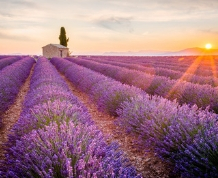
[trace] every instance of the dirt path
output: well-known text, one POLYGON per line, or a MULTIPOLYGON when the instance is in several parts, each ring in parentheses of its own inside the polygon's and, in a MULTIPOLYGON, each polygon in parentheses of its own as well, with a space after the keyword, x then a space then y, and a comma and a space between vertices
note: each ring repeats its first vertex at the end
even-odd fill
POLYGON ((22 109, 23 102, 28 91, 29 90, 30 80, 31 77, 34 69, 34 66, 33 66, 30 73, 29 77, 26 80, 21 88, 15 100, 14 104, 10 106, 8 110, 2 115, 2 120, 3 126, 0 130, 0 160, 3 160, 4 158, 4 146, 3 146, 7 141, 7 136, 10 132, 10 131, 13 126, 17 121, 21 113, 22 109))
POLYGON ((90 101, 88 95, 78 90, 65 76, 61 74, 61 75, 65 80, 75 96, 77 96, 88 109, 88 110, 99 129, 102 131, 105 136, 109 135, 110 139, 108 139, 109 142, 114 141, 118 142, 119 143, 121 148, 129 159, 130 160, 131 160, 132 165, 136 167, 137 171, 142 174, 143 177, 148 178, 169 178, 171 177, 174 178, 179 176, 171 175, 172 170, 168 168, 166 164, 165 164, 151 152, 145 154, 145 151, 143 151, 137 147, 136 148, 136 144, 134 141, 134 137, 132 137, 126 134, 124 130, 114 124, 114 122, 116 118, 104 113, 98 111, 97 107, 94 103, 90 101))

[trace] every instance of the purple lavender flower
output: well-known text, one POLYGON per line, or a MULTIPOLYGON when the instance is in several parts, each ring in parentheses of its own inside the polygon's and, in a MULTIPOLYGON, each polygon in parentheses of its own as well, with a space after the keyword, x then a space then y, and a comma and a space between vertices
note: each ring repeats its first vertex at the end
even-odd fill
MULTIPOLYGON (((160 97, 150 97, 145 95, 143 96, 138 96, 138 98, 134 98, 129 101, 125 101, 117 111, 119 116, 118 123, 123 127, 129 132, 137 134, 142 145, 144 144, 149 146, 153 145, 154 149, 159 156, 170 163, 175 165, 175 170, 185 170, 184 175, 188 175, 188 172, 193 168, 192 159, 189 155, 194 154, 193 150, 188 149, 194 147, 189 145, 193 145, 200 138, 202 138, 201 133, 204 133, 214 129, 216 130, 217 115, 206 110, 202 110, 194 106, 191 107, 187 105, 180 106, 176 101, 172 102, 168 100, 164 99, 160 97)), ((205 168, 201 169, 203 167, 207 167, 207 163, 203 161, 201 166, 200 164, 195 166, 196 170, 201 171, 203 174, 205 168)), ((212 133, 209 137, 209 135, 204 137, 205 138, 203 142, 205 144, 211 144, 210 139, 212 137, 212 133)), ((204 150, 200 144, 197 144, 198 148, 200 154, 204 150)), ((205 156, 204 161, 210 157, 205 156)), ((202 161, 198 156, 198 162, 202 161)), ((193 176, 193 174, 189 174, 193 176)))
POLYGON ((83 108, 76 105, 74 105, 70 102, 68 101, 64 101, 56 100, 53 102, 49 101, 43 104, 36 105, 30 109, 24 111, 21 115, 18 121, 15 125, 12 130, 14 134, 11 134, 9 138, 10 142, 10 145, 24 135, 30 132, 34 129, 36 130, 44 127, 49 125, 54 122, 58 124, 58 123, 65 122, 74 121, 75 124, 79 122, 89 124, 93 124, 93 120, 92 122, 90 116, 87 112, 84 112, 83 108))
MULTIPOLYGON (((9 106, 13 103, 15 98, 18 93, 20 88, 28 76, 33 65, 34 61, 32 58, 28 57, 14 63, 11 65, 6 67, 0 71, 0 79, 1 83, 0 84, 0 115, 5 111, 7 110, 9 106)), ((0 126, 1 128, 1 124, 0 126)))
POLYGON ((0 70, 7 66, 8 66, 21 59, 18 55, 17 57, 13 56, 15 57, 7 57, 0 60, 0 70))
POLYGON ((10 154, 7 155, 8 165, 8 170, 5 176, 8 177, 12 177, 12 175, 16 177, 89 177, 112 177, 111 174, 115 177, 141 177, 136 175, 135 171, 132 167, 128 165, 128 161, 122 157, 122 153, 117 150, 117 146, 115 145, 108 146, 103 140, 103 136, 93 124, 89 126, 82 124, 75 125, 71 120, 68 123, 64 122, 61 124, 52 123, 50 126, 46 126, 44 129, 34 130, 30 133, 23 136, 20 140, 16 142, 16 145, 10 148, 10 154))
POLYGON ((201 130, 196 136, 193 143, 192 143, 185 148, 180 154, 181 154, 180 158, 176 163, 176 168, 181 172, 182 172, 183 177, 191 178, 192 177, 202 177, 207 178, 214 177, 218 177, 218 161, 217 163, 218 155, 218 134, 217 121, 215 122, 209 122, 204 130, 201 130))
POLYGON ((58 69, 63 65, 67 63, 69 67, 64 71, 66 76, 67 76, 72 83, 74 83, 77 87, 83 91, 88 92, 88 93, 92 99, 93 100, 97 103, 99 109, 112 115, 116 115, 116 109, 120 107, 120 104, 124 101, 136 96, 142 92, 141 90, 136 88, 121 84, 121 83, 109 78, 105 76, 90 70, 72 63, 63 59, 59 58, 54 58, 50 61, 55 64, 58 69), (71 72, 73 71, 77 71, 75 73, 71 72))

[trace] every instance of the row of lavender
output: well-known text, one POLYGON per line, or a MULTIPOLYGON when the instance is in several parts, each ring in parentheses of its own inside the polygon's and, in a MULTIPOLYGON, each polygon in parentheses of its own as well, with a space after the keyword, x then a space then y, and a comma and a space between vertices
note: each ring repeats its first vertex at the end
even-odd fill
POLYGON ((136 62, 136 63, 153 64, 163 64, 168 63, 176 66, 177 65, 186 66, 190 66, 190 64, 193 64, 196 60, 196 59, 200 58, 201 60, 200 62, 206 65, 207 65, 211 62, 207 59, 213 59, 217 65, 218 63, 218 55, 216 56, 200 55, 198 56, 80 56, 78 57, 86 58, 90 58, 94 57, 96 59, 102 59, 113 61, 125 61, 129 63, 136 62))
POLYGON ((130 69, 132 69, 147 73, 148 74, 162 76, 168 77, 171 79, 172 79, 190 82, 193 83, 203 85, 207 84, 213 86, 213 87, 217 87, 218 85, 218 79, 216 75, 210 76, 205 76, 207 77, 191 74, 191 72, 194 72, 194 68, 196 68, 191 65, 189 69, 184 73, 177 70, 173 70, 169 69, 165 66, 165 68, 159 67, 146 67, 142 65, 133 64, 122 62, 110 61, 102 59, 95 59, 94 57, 90 59, 87 60, 90 60, 101 63, 114 65, 120 67, 124 67, 130 69))
POLYGON ((142 72, 134 70, 130 70, 122 67, 114 66, 107 64, 102 64, 92 61, 85 60, 74 58, 65 58, 70 61, 89 68, 93 70, 101 73, 117 80, 123 83, 135 86, 143 90, 152 95, 158 95, 171 100, 177 100, 180 104, 184 104, 184 103, 192 105, 196 104, 199 107, 205 108, 209 106, 211 110, 218 112, 218 93, 217 89, 209 85, 199 85, 188 82, 167 79, 166 77, 152 75, 146 74, 142 72))
POLYGON ((60 71, 64 73, 66 77, 80 89, 88 94, 93 101, 98 105, 99 110, 106 112, 112 115, 117 115, 119 116, 117 121, 120 126, 125 128, 129 132, 138 135, 138 141, 143 145, 153 146, 153 147, 160 157, 167 161, 175 166, 175 171, 180 171, 183 177, 203 177, 207 178, 212 177, 218 177, 218 171, 217 156, 218 150, 218 129, 217 124, 218 116, 206 110, 199 109, 195 106, 191 107, 184 105, 180 106, 176 101, 170 101, 161 97, 155 96, 151 97, 139 89, 126 85, 86 68, 60 58, 53 58, 51 61, 56 67, 60 71))
POLYGON ((215 56, 202 55, 198 56, 183 56, 175 57, 177 56, 171 57, 173 56, 158 57, 154 57, 152 58, 146 57, 139 59, 137 59, 137 63, 145 65, 150 64, 155 65, 153 66, 167 67, 171 68, 175 70, 180 70, 178 71, 184 72, 192 65, 194 68, 195 66, 196 71, 194 71, 197 75, 206 76, 211 74, 211 66, 217 66, 218 64, 218 56, 215 56))
POLYGON ((196 71, 194 71, 197 75, 201 75, 206 76, 211 74, 211 66, 218 66, 218 56, 205 56, 201 55, 203 56, 198 56, 192 57, 186 56, 174 58, 174 60, 168 60, 169 57, 164 57, 166 58, 161 57, 157 57, 153 58, 154 61, 149 60, 147 57, 142 60, 140 60, 136 61, 140 64, 146 65, 151 64, 155 66, 165 67, 166 66, 173 69, 176 70, 180 70, 178 71, 184 72, 192 65, 194 68, 195 66, 196 71), (167 65, 168 63, 168 66, 167 65))
MULTIPOLYGON (((12 57, 17 57, 13 55, 0 55, 0 60, 5 58, 12 57)), ((20 56, 19 55, 19 57, 20 57, 20 56)))
POLYGON ((12 64, 17 61, 21 59, 21 57, 6 57, 8 58, 4 58, 0 60, 0 70, 7 66, 12 64))
POLYGON ((30 57, 32 56, 26 55, 0 55, 0 60, 7 58, 16 57, 21 58, 30 57))
POLYGON ((113 143, 109 145, 106 143, 102 134, 93 123, 87 110, 75 96, 71 92, 65 82, 51 63, 46 58, 41 58, 37 61, 31 81, 30 89, 25 99, 23 111, 18 121, 15 125, 9 138, 6 158, 2 165, 3 167, 0 173, 0 177, 26 178, 33 177, 50 178, 54 177, 63 178, 67 177, 71 178, 94 177, 94 178, 101 177, 141 177, 136 175, 135 169, 129 165, 128 161, 123 156, 119 150, 117 144, 113 143))
POLYGON ((165 68, 173 70, 182 72, 182 73, 186 72, 190 67, 191 65, 194 70, 190 71, 188 71, 189 72, 196 75, 203 76, 212 76, 213 74, 212 70, 215 70, 217 74, 218 67, 217 69, 218 63, 218 56, 166 56, 159 56, 147 57, 149 56, 141 57, 137 56, 137 57, 130 56, 126 57, 122 56, 91 56, 89 57, 81 56, 82 58, 91 59, 89 58, 94 58, 100 60, 105 59, 103 60, 112 61, 116 61, 123 62, 129 64, 134 64, 141 65, 143 66, 156 68, 157 67, 165 68))
POLYGON ((0 128, 1 126, 1 116, 8 108, 14 101, 18 93, 20 88, 28 76, 33 65, 35 61, 31 58, 29 56, 18 61, 11 65, 6 67, 0 71, 0 82, 1 80, 0 87, 0 128))
MULTIPOLYGON (((203 62, 205 65, 205 60, 201 57, 196 57, 186 56, 185 57, 179 56, 175 57, 171 56, 151 56, 153 57, 145 56, 140 56, 142 57, 136 56, 125 56, 127 57, 121 56, 91 56, 87 57, 83 56, 77 56, 83 58, 90 59, 103 60, 117 62, 124 62, 130 64, 134 63, 135 64, 143 65, 144 66, 148 66, 159 67, 168 64, 169 68, 174 68, 179 66, 181 71, 183 71, 187 69, 191 64, 196 64, 196 59, 202 59, 199 61, 202 65, 203 62)), ((207 66, 208 64, 208 60, 206 64, 207 66)))

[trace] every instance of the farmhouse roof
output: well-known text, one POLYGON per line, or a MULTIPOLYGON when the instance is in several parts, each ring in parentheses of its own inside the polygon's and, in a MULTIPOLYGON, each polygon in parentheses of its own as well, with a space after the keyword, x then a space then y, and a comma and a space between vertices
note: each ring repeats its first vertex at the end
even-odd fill
MULTIPOLYGON (((48 44, 54 46, 58 48, 64 49, 68 49, 68 48, 62 45, 58 44, 48 44)), ((44 46, 45 47, 48 45, 44 46)))

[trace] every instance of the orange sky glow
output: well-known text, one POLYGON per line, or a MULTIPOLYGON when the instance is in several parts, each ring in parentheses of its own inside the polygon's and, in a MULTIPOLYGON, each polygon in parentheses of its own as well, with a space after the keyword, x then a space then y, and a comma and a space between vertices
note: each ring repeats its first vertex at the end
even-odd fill
POLYGON ((66 30, 67 35, 70 39, 68 45, 72 54, 101 54, 105 52, 119 52, 149 50, 172 51, 182 50, 186 48, 197 47, 204 48, 207 43, 211 43, 214 49, 218 48, 218 1, 214 0, 207 0, 209 1, 200 0, 196 3, 191 1, 185 0, 181 2, 176 2, 172 0, 165 2, 158 0, 151 1, 131 0, 122 1, 108 0, 103 1, 99 0, 54 0, 52 4, 50 0, 46 1, 40 0, 36 1, 28 0, 6 0, 8 1, 0 0, 0 54, 12 54, 16 53, 27 54, 42 54, 42 47, 50 43, 59 43, 58 37, 60 32, 60 27, 64 26, 66 30))

